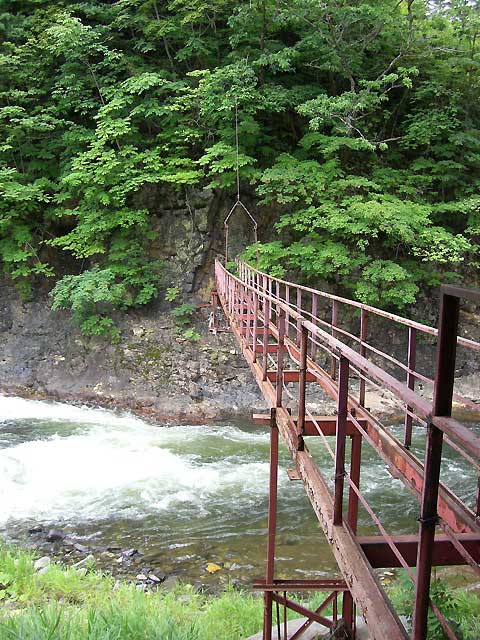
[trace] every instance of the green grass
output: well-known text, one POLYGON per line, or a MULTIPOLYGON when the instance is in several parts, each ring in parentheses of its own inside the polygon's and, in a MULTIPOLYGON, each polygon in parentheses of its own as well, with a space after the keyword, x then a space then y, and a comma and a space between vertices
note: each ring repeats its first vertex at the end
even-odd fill
MULTIPOLYGON (((230 587, 218 597, 200 593, 192 585, 180 584, 167 591, 162 589, 154 592, 137 591, 135 586, 94 570, 93 567, 77 569, 51 563, 42 574, 34 570, 34 554, 24 550, 0 547, 0 640, 241 640, 257 632, 262 627, 263 599, 246 591, 240 591, 230 587)), ((446 617, 455 622, 463 640, 478 640, 480 636, 480 598, 474 593, 449 586, 443 581, 436 581, 433 586, 432 595, 446 617)), ((389 585, 389 593, 398 612, 410 617, 413 601, 413 589, 407 577, 400 572, 398 578, 389 585)), ((429 640, 443 640, 443 635, 433 617, 430 621, 429 640)), ((319 593, 304 604, 313 609, 321 603, 326 594, 319 593)), ((298 617, 294 612, 288 617, 298 617)))
POLYGON ((0 598, 3 602, 0 611, 0 640, 221 640, 234 640, 247 637, 260 629, 262 622, 262 599, 256 596, 229 587, 221 596, 210 596, 198 592, 190 585, 179 585, 168 591, 160 589, 154 592, 137 591, 134 585, 116 581, 112 577, 93 570, 75 569, 52 564, 42 573, 36 572, 33 567, 34 555, 19 549, 0 548, 0 598))

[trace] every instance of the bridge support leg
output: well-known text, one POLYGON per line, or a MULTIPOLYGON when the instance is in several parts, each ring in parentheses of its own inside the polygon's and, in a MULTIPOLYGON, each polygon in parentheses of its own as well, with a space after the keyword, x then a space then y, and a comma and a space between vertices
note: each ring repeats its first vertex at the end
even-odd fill
MULTIPOLYGON (((270 473, 269 496, 268 523, 267 558, 266 575, 266 584, 272 584, 274 579, 275 549, 277 510, 278 465, 278 453, 279 433, 276 421, 276 410, 272 407, 270 421, 270 473)), ((263 640, 272 640, 272 611, 273 599, 271 591, 266 591, 264 597, 264 613, 263 640)))
MULTIPOLYGON (((427 436, 420 522, 415 599, 415 605, 413 617, 413 640, 425 640, 427 633, 432 563, 432 553, 438 516, 437 509, 441 461, 442 457, 443 432, 433 424, 428 424, 427 436)), ((456 350, 459 318, 459 298, 443 294, 441 300, 439 319, 436 371, 433 398, 433 416, 451 416, 454 384, 456 350)))

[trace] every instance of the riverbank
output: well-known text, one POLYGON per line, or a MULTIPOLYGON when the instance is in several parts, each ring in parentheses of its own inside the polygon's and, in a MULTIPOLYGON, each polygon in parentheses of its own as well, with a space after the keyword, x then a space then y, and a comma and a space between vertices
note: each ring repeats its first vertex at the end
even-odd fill
MULTIPOLYGON (((229 586, 214 597, 190 585, 178 583, 168 587, 153 583, 146 589, 95 570, 92 562, 69 568, 57 563, 47 562, 31 553, 19 549, 0 547, 0 635, 1 639, 20 638, 27 640, 59 639, 64 640, 104 640, 108 637, 118 640, 135 640, 148 637, 164 640, 243 640, 259 630, 262 624, 263 604, 261 596, 229 586)), ((446 616, 456 622, 464 640, 478 640, 480 632, 480 598, 471 590, 449 586, 445 581, 437 581, 433 587, 433 593, 442 598, 442 606, 447 607, 446 616)), ((411 587, 401 574, 384 584, 400 614, 409 616, 412 598, 411 587)), ((313 609, 319 605, 323 594, 306 594, 305 605, 313 609)), ((433 627, 430 640, 437 640, 442 637, 433 627)))
MULTIPOLYGON (((49 400, 129 411, 140 417, 159 423, 200 424, 236 417, 244 417, 266 406, 252 375, 231 334, 227 332, 209 333, 208 326, 210 308, 200 305, 192 315, 190 338, 178 329, 169 304, 159 300, 147 309, 121 314, 116 318, 120 339, 116 343, 103 338, 84 335, 66 312, 50 310, 47 292, 37 291, 35 299, 29 303, 22 302, 12 286, 4 282, 0 314, 0 393, 28 398, 49 400)), ((480 389, 477 371, 478 365, 470 355, 462 352, 459 356, 457 391, 473 401, 480 402, 480 389)), ((367 395, 367 404, 379 415, 394 417, 399 407, 388 392, 371 391, 367 395)), ((403 359, 405 354, 404 336, 392 334, 389 326, 379 329, 382 340, 391 344, 392 353, 403 359)), ((417 359, 422 370, 431 373, 435 356, 432 346, 427 341, 419 345, 417 359)), ((334 413, 335 406, 319 387, 312 398, 320 413, 334 413)), ((468 336, 476 340, 480 334, 480 328, 469 319, 468 336)), ((208 299, 207 291, 212 284, 209 280, 192 302, 208 299)), ((428 396, 432 391, 421 382, 417 390, 428 396)))

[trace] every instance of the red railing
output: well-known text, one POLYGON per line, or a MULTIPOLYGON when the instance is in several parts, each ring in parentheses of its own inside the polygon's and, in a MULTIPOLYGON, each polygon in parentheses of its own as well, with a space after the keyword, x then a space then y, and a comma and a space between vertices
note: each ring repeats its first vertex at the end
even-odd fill
MULTIPOLYGON (((342 550, 354 554, 354 545, 360 545, 356 537, 359 502, 379 529, 383 554, 390 554, 392 566, 402 566, 416 584, 417 591, 413 637, 417 640, 425 639, 427 606, 433 610, 449 638, 455 638, 454 632, 437 607, 429 598, 430 573, 436 545, 447 545, 451 559, 471 566, 478 572, 480 499, 479 482, 472 489, 472 506, 463 502, 439 480, 442 441, 462 455, 466 463, 479 472, 480 437, 467 425, 451 417, 452 398, 475 411, 480 409, 475 403, 453 392, 456 347, 480 352, 480 343, 457 336, 459 304, 451 302, 467 296, 474 304, 480 303, 480 293, 446 287, 442 291, 442 323, 439 330, 357 302, 272 277, 239 261, 237 276, 229 272, 217 261, 215 268, 218 293, 225 312, 269 404, 276 409, 277 418, 300 474, 308 488, 312 480, 306 473, 302 453, 306 451, 305 438, 314 434, 320 437, 333 462, 333 494, 331 498, 331 521, 324 523, 328 538, 340 526, 347 534, 348 541, 336 541, 342 550), (388 533, 360 490, 361 446, 363 439, 374 448, 395 476, 400 478, 421 503, 419 537, 407 543, 388 533), (393 402, 402 413, 405 428, 403 443, 365 406, 368 392, 374 388, 389 391, 393 402), (373 322, 394 325, 396 332, 406 330, 408 339, 404 361, 384 348, 372 344, 373 322), (311 383, 319 383, 336 403, 336 417, 315 416, 308 403, 311 383), (419 336, 437 342, 437 375, 420 372, 417 362, 419 336), (425 433, 425 465, 411 451, 413 426, 425 433), (433 400, 419 394, 416 381, 431 384, 435 390, 433 400), (345 462, 347 436, 352 439, 351 462, 347 473, 345 462), (434 538, 437 522, 444 529, 446 539, 434 538), (347 515, 343 513, 345 483, 349 490, 347 515), (335 436, 335 449, 329 443, 329 436, 335 436), (357 333, 350 327, 355 321, 359 324, 357 333), (417 575, 413 573, 411 566, 417 566, 417 575)), ((373 597, 380 612, 386 597, 382 589, 378 590, 372 571, 372 557, 368 568, 371 582, 363 589, 359 575, 349 588, 375 633, 385 633, 387 622, 365 610, 373 597)), ((316 514, 324 518, 329 509, 328 497, 315 494, 320 505, 316 514)), ((336 558, 341 570, 350 575, 353 569, 345 553, 336 558)), ((395 616, 390 622, 388 634, 396 627, 397 635, 388 637, 407 637, 395 616)), ((346 597, 344 604, 351 629, 353 608, 346 597)), ((323 480, 318 468, 310 471, 319 482, 323 480)), ((365 542, 362 550, 369 555, 365 542)))

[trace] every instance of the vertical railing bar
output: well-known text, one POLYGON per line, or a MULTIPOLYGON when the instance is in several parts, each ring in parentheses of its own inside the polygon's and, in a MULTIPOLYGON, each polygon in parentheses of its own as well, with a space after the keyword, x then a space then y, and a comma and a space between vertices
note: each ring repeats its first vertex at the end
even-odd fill
MULTIPOLYGON (((352 482, 358 489, 360 485, 361 458, 362 442, 362 435, 358 432, 352 436, 351 453, 350 476, 352 482)), ((357 532, 359 499, 357 494, 350 485, 348 504, 348 513, 347 517, 348 523, 354 534, 357 532)))
POLYGON ((475 514, 477 519, 480 519, 480 474, 478 475, 477 488, 476 511, 475 514))
POLYGON ((349 360, 341 355, 339 365, 339 373, 338 396, 336 437, 335 460, 334 497, 334 504, 333 525, 341 525, 343 521, 343 494, 345 470, 345 455, 348 394, 349 374, 349 360))
POLYGON ((264 297, 263 322, 263 348, 262 377, 263 381, 267 381, 268 361, 268 341, 269 323, 268 319, 270 311, 270 301, 264 297))
MULTIPOLYGON (((338 318, 338 308, 337 301, 333 299, 332 303, 331 322, 331 335, 335 338, 335 327, 337 326, 338 318)), ((330 370, 331 377, 334 381, 336 378, 336 360, 332 355, 331 359, 331 363, 330 370)))
POLYGON ((283 381, 283 361, 284 351, 286 318, 285 311, 281 308, 277 308, 278 318, 277 316, 278 328, 278 340, 277 363, 276 388, 276 407, 282 407, 283 381))
MULTIPOLYGON (((360 356, 366 357, 367 352, 366 348, 365 343, 367 339, 368 323, 368 318, 367 311, 363 308, 361 309, 360 330, 360 356)), ((366 383, 364 378, 360 378, 359 385, 359 402, 360 406, 365 407, 365 397, 366 383)))
MULTIPOLYGON (((297 290, 296 303, 297 309, 297 313, 301 315, 302 313, 302 291, 300 287, 298 287, 297 290)), ((300 346, 301 336, 301 321, 299 317, 297 320, 297 333, 296 340, 297 346, 300 346)))
MULTIPOLYGON (((317 311, 318 299, 316 294, 313 294, 312 299, 312 321, 316 326, 316 322, 315 320, 317 315, 317 311)), ((317 347, 315 341, 315 340, 312 341, 311 352, 311 356, 312 360, 315 360, 317 347)))
POLYGON ((300 327, 300 360, 299 383, 298 416, 298 420, 297 425, 300 438, 298 448, 299 450, 303 450, 303 435, 305 431, 306 398, 307 365, 308 335, 308 329, 302 325, 300 327))
MULTIPOLYGON (((415 377, 414 373, 416 368, 416 329, 412 327, 409 327, 408 352, 408 357, 407 364, 408 368, 407 375, 407 384, 408 388, 414 390, 415 386, 415 377)), ((413 418, 410 412, 414 409, 408 405, 406 406, 404 442, 406 449, 410 448, 412 440, 412 430, 413 418)))
MULTIPOLYGON (((271 299, 272 295, 272 281, 271 277, 268 277, 268 293, 271 299)), ((270 321, 271 317, 271 315, 269 318, 270 321)))
MULTIPOLYGON (((275 556, 275 545, 277 514, 278 472, 278 452, 279 436, 278 427, 276 421, 276 413, 274 408, 272 408, 270 418, 270 473, 269 496, 268 519, 267 557, 266 578, 266 584, 271 585, 274 580, 275 556)), ((264 627, 263 636, 264 640, 272 640, 272 592, 266 591, 264 595, 264 627)))
POLYGON ((245 290, 246 305, 247 303, 246 326, 246 332, 245 330, 246 345, 248 349, 250 344, 251 322, 252 319, 251 314, 251 293, 250 289, 245 290))
POLYGON ((257 334, 258 328, 257 330, 258 324, 258 293, 254 290, 253 297, 253 337, 252 342, 253 360, 254 364, 257 360, 257 334))
MULTIPOLYGON (((290 303, 290 288, 288 284, 286 284, 285 287, 285 302, 287 306, 288 307, 290 303)), ((289 317, 289 313, 287 309, 286 316, 287 336, 288 336, 289 317)))
MULTIPOLYGON (((417 570, 415 590, 415 603, 413 615, 413 640, 425 640, 427 634, 433 547, 438 516, 437 508, 443 437, 443 432, 430 422, 427 428, 427 436, 421 506, 419 540, 417 558, 417 570)), ((434 387, 432 412, 434 416, 450 416, 452 408, 459 314, 459 298, 442 293, 440 306, 436 369, 434 387)))

